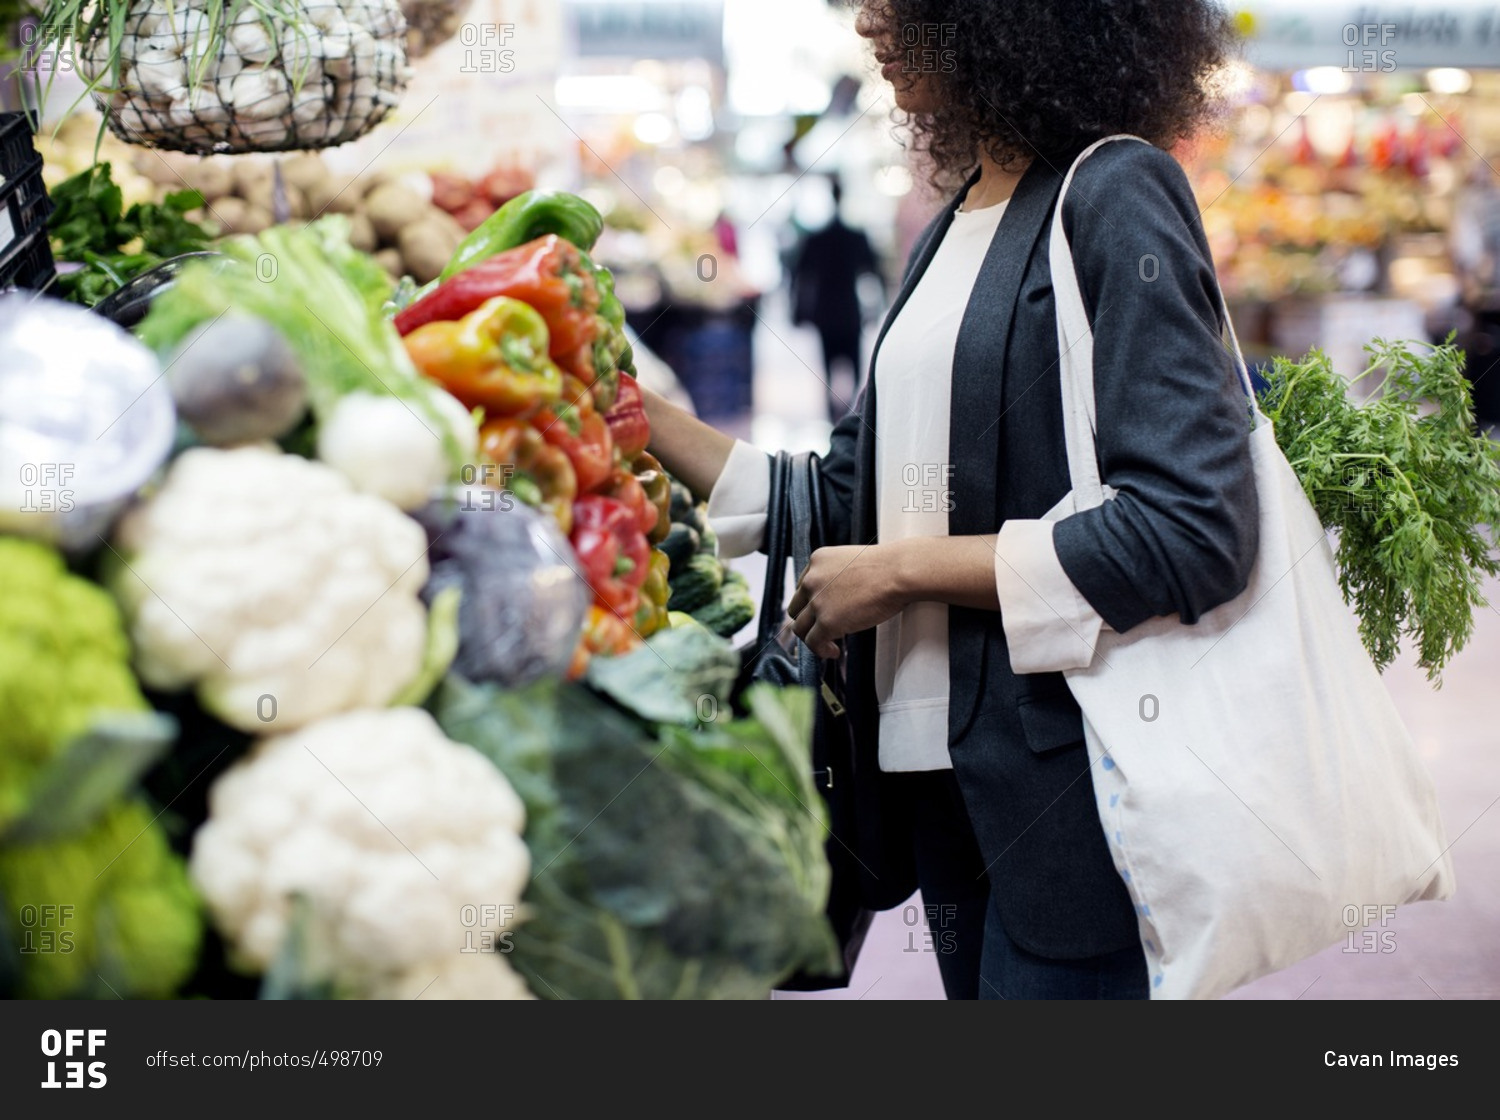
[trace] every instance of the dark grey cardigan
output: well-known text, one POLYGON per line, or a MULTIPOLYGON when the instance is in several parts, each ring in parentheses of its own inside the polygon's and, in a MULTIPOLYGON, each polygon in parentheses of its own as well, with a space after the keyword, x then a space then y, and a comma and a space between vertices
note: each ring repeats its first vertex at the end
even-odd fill
MULTIPOLYGON (((1054 540, 1062 566, 1081 593, 1113 629, 1123 632, 1151 617, 1177 614, 1189 623, 1245 588, 1257 546, 1257 506, 1249 452, 1247 403, 1222 342, 1213 268, 1192 192, 1178 163, 1160 148, 1125 142, 1107 145, 1080 167, 1063 215, 1094 334, 1100 476, 1119 493, 1101 507, 1068 517, 1055 527, 1054 540)), ((1007 933, 1027 950, 1059 959, 1092 956, 1123 948, 1137 939, 1135 915, 1106 847, 1093 798, 1080 712, 1061 673, 1014 674, 999 613, 951 607, 949 749, 1007 933)), ((1036 159, 1024 175, 992 241, 962 321, 952 373, 953 536, 996 533, 1007 518, 1039 519, 1069 491, 1059 381, 1059 356, 1046 236, 1068 161, 1036 159)), ((878 773, 873 630, 847 637, 850 707, 857 739, 859 824, 845 837, 868 869, 864 893, 876 908, 897 905, 915 886, 898 784, 878 773)), ((875 389, 873 375, 854 413, 836 427, 824 472, 826 496, 840 542, 875 542, 875 389)), ((922 234, 880 339, 928 267, 963 193, 922 234)), ((1191 682, 1164 679, 1156 695, 1162 704, 1191 682)))

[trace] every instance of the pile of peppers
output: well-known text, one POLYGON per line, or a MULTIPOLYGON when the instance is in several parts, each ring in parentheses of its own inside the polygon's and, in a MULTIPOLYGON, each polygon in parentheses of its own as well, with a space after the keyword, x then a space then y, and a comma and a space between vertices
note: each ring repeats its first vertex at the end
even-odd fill
POLYGON ((516 498, 551 514, 572 543, 595 600, 573 662, 573 674, 581 673, 590 656, 621 654, 667 624, 669 558, 654 547, 670 530, 670 479, 646 449, 651 435, 624 330, 624 314, 608 271, 593 264, 587 254, 602 231, 602 219, 588 201, 560 192, 533 191, 514 198, 468 236, 435 286, 396 315, 395 324, 416 367, 471 409, 481 409, 480 455, 499 470, 516 498))

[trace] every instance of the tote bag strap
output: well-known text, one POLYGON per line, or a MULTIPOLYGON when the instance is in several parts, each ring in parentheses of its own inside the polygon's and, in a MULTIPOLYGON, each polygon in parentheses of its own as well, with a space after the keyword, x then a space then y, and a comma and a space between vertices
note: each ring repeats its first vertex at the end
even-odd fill
MULTIPOLYGON (((1064 203, 1079 166, 1104 145, 1115 141, 1147 142, 1133 135, 1122 134, 1104 138, 1090 145, 1077 157, 1065 178, 1054 211, 1050 243, 1050 268, 1057 315, 1065 439, 1075 507, 1080 510, 1100 505, 1106 496, 1099 472, 1096 449, 1097 430, 1093 356, 1094 340, 1063 221, 1064 203)), ((1214 283, 1220 319, 1243 388, 1253 407, 1255 398, 1249 372, 1221 289, 1214 283)), ((1254 423, 1262 422, 1257 409, 1254 423)))

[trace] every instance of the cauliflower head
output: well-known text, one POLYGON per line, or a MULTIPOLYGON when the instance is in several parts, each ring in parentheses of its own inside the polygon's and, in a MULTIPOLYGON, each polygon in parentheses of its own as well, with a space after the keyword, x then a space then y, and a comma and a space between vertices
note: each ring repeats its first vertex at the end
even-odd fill
POLYGON ((0 830, 26 811, 34 780, 52 757, 105 711, 142 711, 148 708, 129 666, 129 649, 116 605, 102 588, 68 572, 59 553, 44 544, 0 536, 0 830))
POLYGON ((22 963, 19 994, 24 998, 164 998, 173 994, 195 967, 202 936, 201 911, 181 860, 172 851, 146 805, 127 800, 109 808, 90 828, 57 841, 0 848, 0 888, 22 963))
POLYGON ((379 497, 357 493, 345 477, 325 465, 258 445, 228 450, 198 448, 178 456, 159 491, 120 520, 114 544, 121 562, 108 581, 126 615, 141 680, 162 690, 197 686, 200 704, 225 722, 247 732, 287 731, 341 711, 390 703, 419 671, 425 646, 426 612, 418 597, 428 574, 425 534, 417 524, 379 497))
POLYGON ((189 868, 216 924, 242 965, 257 971, 268 968, 288 935, 295 897, 307 898, 320 920, 336 986, 361 995, 410 982, 409 974, 441 961, 421 981, 422 985, 469 956, 497 957, 503 931, 520 919, 520 898, 529 880, 530 854, 522 838, 524 806, 504 776, 478 751, 447 739, 429 714, 413 707, 343 713, 292 733, 264 739, 211 786, 208 821, 196 833, 189 868))

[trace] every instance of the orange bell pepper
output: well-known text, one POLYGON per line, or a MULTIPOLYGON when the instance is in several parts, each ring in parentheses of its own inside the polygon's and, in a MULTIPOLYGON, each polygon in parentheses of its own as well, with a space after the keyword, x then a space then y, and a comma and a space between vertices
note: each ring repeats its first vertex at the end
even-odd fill
POLYGON ((414 329, 403 338, 408 354, 420 372, 441 384, 467 407, 483 407, 489 415, 517 415, 559 400, 563 390, 563 373, 548 356, 547 324, 535 310, 518 300, 502 296, 489 300, 456 322, 436 321, 414 329))

